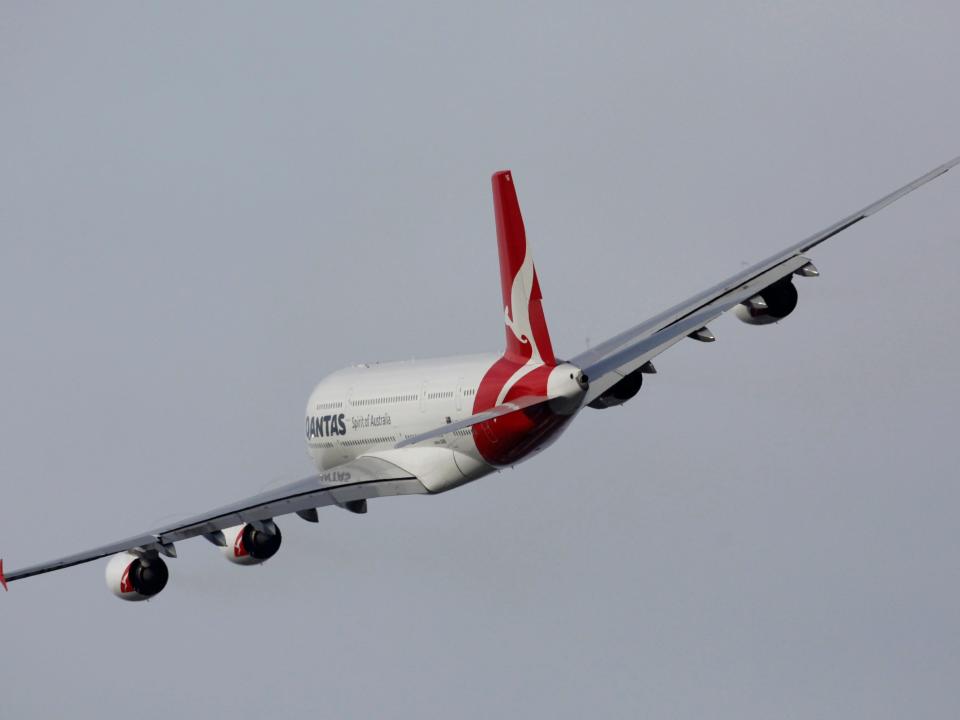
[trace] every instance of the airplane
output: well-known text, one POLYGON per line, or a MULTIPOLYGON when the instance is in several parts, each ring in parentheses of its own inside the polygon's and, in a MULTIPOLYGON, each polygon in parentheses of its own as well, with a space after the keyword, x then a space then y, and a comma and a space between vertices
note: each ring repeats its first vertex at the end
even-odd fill
POLYGON ((164 558, 176 558, 176 543, 200 536, 219 548, 228 561, 244 566, 262 563, 278 553, 283 536, 274 518, 292 513, 313 524, 319 521, 318 507, 336 506, 356 514, 366 513, 368 500, 388 496, 442 493, 524 461, 550 447, 584 408, 605 409, 623 404, 639 393, 646 375, 656 373, 652 360, 685 338, 707 343, 716 340, 708 325, 730 309, 744 324, 763 325, 779 322, 793 312, 799 299, 795 281, 820 275, 807 252, 959 164, 959 156, 819 232, 571 358, 556 357, 544 313, 540 283, 527 242, 512 172, 498 171, 491 177, 500 269, 505 345, 501 353, 378 364, 362 364, 327 375, 312 391, 306 407, 305 430, 307 449, 319 472, 302 479, 125 539, 4 574, 0 559, 0 583, 6 591, 10 582, 108 557, 105 572, 108 589, 121 600, 142 601, 155 597, 166 587, 170 573, 164 558))

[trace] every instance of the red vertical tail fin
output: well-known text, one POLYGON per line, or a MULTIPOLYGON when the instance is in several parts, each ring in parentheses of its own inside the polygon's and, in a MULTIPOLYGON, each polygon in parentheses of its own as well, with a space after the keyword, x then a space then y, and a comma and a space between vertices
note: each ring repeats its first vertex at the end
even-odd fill
POLYGON ((552 366, 556 363, 541 302, 542 296, 536 271, 527 245, 524 226, 515 189, 510 171, 499 171, 492 176, 492 183, 506 329, 506 345, 505 358, 518 363, 539 362, 552 366))

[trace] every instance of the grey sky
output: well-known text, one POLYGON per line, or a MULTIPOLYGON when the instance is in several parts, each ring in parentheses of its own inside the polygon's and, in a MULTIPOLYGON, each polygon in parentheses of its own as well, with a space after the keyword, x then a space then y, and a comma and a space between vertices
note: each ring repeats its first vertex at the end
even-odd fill
MULTIPOLYGON (((815 2, 778 3, 442 4, 5 4, 0 11, 0 321, 3 329, 0 476, 0 553, 11 568, 138 531, 170 515, 200 510, 309 472, 301 417, 308 392, 323 375, 352 362, 498 349, 503 337, 488 175, 504 166, 514 170, 556 350, 569 355, 837 219, 960 152, 956 2, 815 2)), ((262 568, 233 568, 202 540, 181 544, 168 589, 150 604, 126 605, 107 594, 101 562, 17 583, 0 600, 0 718, 197 716, 446 717, 894 718, 951 716, 960 702, 960 569, 957 562, 957 330, 953 315, 960 278, 960 174, 950 173, 815 251, 823 278, 801 282, 799 311, 777 327, 752 329, 728 317, 714 326, 719 343, 682 343, 657 361, 660 372, 626 408, 585 414, 549 454, 441 497, 384 499, 362 518, 327 510, 318 526, 286 519, 284 550, 262 568)))

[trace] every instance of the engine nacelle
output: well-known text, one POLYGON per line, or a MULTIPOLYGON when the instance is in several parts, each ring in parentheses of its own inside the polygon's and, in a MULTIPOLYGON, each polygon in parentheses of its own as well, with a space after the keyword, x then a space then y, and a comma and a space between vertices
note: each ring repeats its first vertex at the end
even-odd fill
POLYGON ((224 529, 223 532, 226 543, 222 549, 226 558, 231 562, 242 565, 253 565, 261 563, 275 555, 281 544, 282 538, 279 528, 271 521, 266 521, 269 525, 270 532, 259 530, 249 523, 224 529))
POLYGON ((596 409, 604 409, 621 405, 636 395, 642 387, 644 370, 638 369, 623 378, 588 404, 589 407, 596 409))
POLYGON ((105 573, 107 586, 113 594, 124 600, 131 601, 147 600, 161 592, 167 584, 169 573, 165 562, 160 557, 140 557, 129 552, 123 552, 113 556, 107 564, 105 573))
POLYGON ((798 300, 798 293, 789 276, 763 289, 757 296, 763 300, 759 302, 748 301, 736 306, 735 313, 738 319, 747 324, 758 325, 772 324, 784 318, 795 310, 798 300))

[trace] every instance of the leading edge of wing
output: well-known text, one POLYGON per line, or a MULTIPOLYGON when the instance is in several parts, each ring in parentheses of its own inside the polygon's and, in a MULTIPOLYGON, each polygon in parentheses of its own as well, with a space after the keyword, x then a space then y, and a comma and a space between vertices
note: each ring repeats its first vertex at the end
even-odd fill
POLYGON ((337 467, 180 521, 155 530, 57 559, 6 573, 5 580, 9 582, 84 563, 136 548, 151 549, 252 521, 265 520, 306 509, 389 495, 427 493, 426 488, 410 473, 383 459, 370 457, 362 457, 337 467))
POLYGON ((611 355, 623 350, 626 345, 653 334, 673 323, 677 322, 705 307, 719 298, 789 259, 809 250, 843 231, 960 164, 959 155, 856 212, 851 214, 822 230, 670 308, 604 341, 571 359, 571 362, 585 371, 611 355))
POLYGON ((957 156, 871 204, 791 247, 788 251, 799 252, 805 252, 816 246, 863 219, 877 212, 897 200, 947 172, 960 163, 960 156, 957 156))

